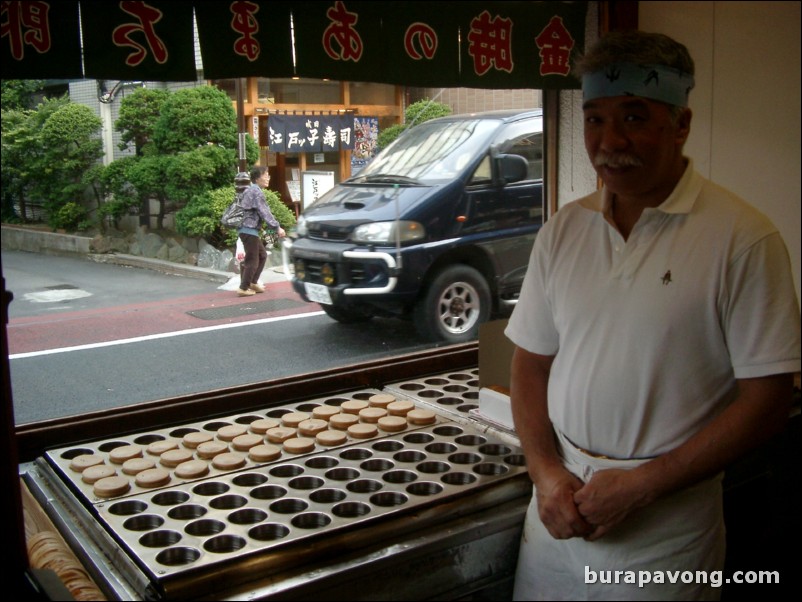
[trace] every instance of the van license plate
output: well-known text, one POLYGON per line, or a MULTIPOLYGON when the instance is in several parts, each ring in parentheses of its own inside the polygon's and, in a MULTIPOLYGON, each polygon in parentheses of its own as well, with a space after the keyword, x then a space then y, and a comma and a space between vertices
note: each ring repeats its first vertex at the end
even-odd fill
POLYGON ((329 290, 326 286, 312 283, 304 283, 305 290, 306 294, 310 301, 316 302, 322 304, 331 305, 332 302, 329 290))

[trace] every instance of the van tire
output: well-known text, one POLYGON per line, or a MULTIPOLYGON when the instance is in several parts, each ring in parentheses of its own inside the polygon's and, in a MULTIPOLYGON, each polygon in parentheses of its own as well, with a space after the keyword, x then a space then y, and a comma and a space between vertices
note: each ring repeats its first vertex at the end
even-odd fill
POLYGON ((373 315, 366 311, 350 308, 348 309, 331 305, 321 305, 322 308, 327 315, 338 322, 345 324, 349 324, 366 322, 372 319, 373 315))
POLYGON ((477 338, 480 324, 486 321, 490 316, 491 295, 486 280, 478 270, 466 265, 459 264, 446 267, 436 274, 427 288, 425 294, 416 304, 414 310, 414 324, 419 335, 426 341, 444 341, 452 343, 466 342, 477 338))

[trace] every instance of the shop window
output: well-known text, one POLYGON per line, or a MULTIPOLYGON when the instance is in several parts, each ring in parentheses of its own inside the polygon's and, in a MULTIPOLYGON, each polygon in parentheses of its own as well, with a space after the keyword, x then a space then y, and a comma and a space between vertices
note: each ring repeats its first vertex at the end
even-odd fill
POLYGON ((395 86, 386 84, 359 82, 353 82, 349 84, 350 98, 351 105, 394 105, 396 101, 395 86))
POLYGON ((342 104, 342 99, 340 83, 333 81, 309 79, 286 79, 276 78, 272 79, 260 78, 257 83, 257 99, 260 104, 342 104))

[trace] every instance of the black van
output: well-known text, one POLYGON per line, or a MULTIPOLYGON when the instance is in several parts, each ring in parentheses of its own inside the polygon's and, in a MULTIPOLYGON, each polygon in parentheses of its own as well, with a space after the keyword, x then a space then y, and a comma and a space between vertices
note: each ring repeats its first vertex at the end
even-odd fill
POLYGON ((293 238, 285 243, 283 260, 294 268, 293 288, 304 300, 319 303, 330 317, 344 323, 362 322, 378 315, 412 319, 420 336, 433 341, 463 342, 477 337, 479 325, 494 315, 509 313, 518 296, 534 238, 543 222, 543 168, 542 111, 498 111, 437 118, 409 128, 354 177, 340 183, 304 211, 293 238))

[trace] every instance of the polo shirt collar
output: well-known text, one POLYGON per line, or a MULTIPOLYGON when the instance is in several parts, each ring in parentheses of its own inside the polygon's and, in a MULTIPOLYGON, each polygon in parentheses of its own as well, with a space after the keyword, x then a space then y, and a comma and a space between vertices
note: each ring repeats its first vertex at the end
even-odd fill
MULTIPOLYGON (((687 157, 687 166, 681 178, 672 192, 666 200, 654 209, 669 214, 685 214, 691 212, 703 184, 703 179, 694 169, 693 159, 687 157)), ((607 215, 611 214, 613 195, 605 185, 602 189, 600 194, 593 194, 583 200, 582 205, 588 209, 607 215)))

